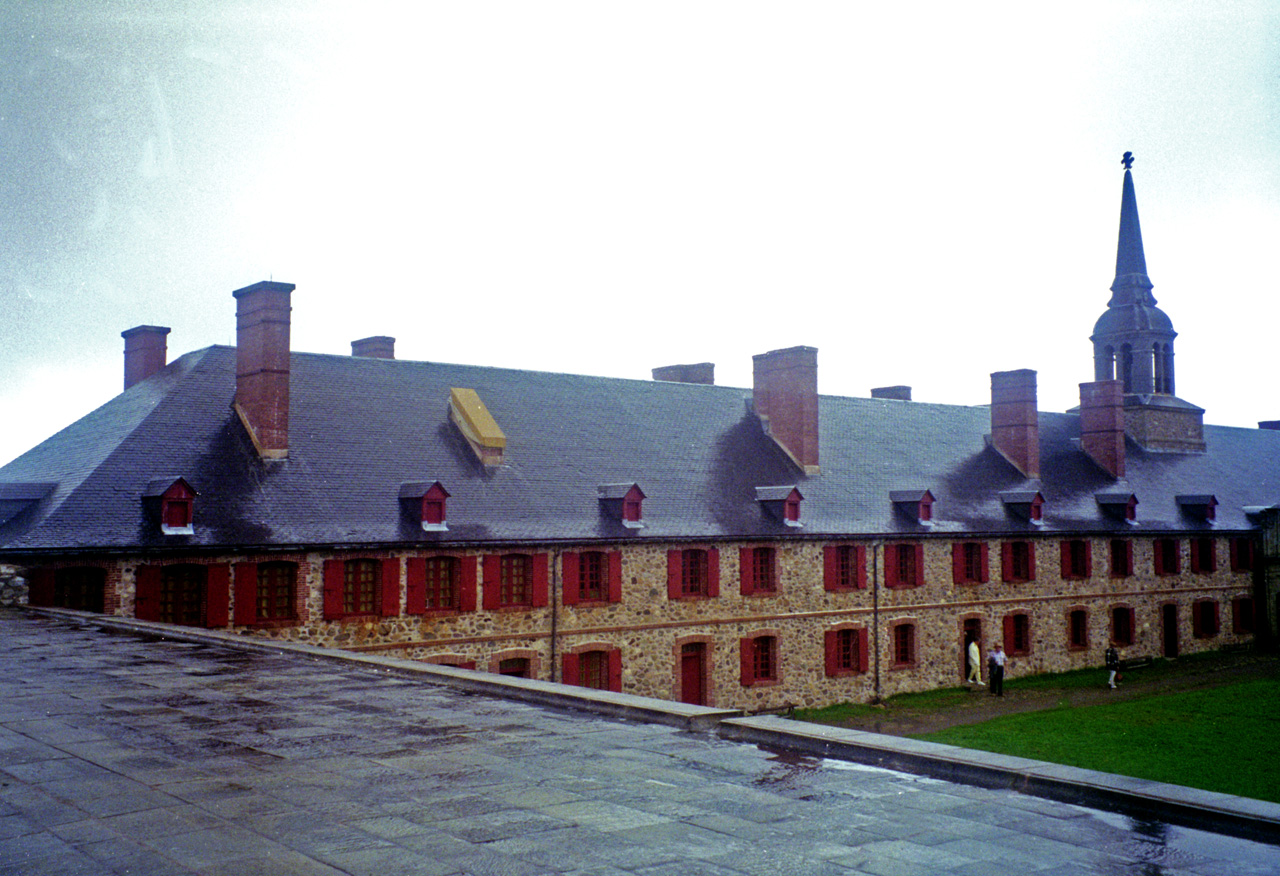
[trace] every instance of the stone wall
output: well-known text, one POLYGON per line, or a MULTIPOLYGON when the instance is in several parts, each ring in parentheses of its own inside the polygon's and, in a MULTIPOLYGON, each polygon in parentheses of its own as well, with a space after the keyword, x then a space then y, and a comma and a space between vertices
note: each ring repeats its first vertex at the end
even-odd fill
POLYGON ((27 604, 28 597, 26 580, 19 573, 15 566, 0 564, 0 607, 13 607, 27 604))

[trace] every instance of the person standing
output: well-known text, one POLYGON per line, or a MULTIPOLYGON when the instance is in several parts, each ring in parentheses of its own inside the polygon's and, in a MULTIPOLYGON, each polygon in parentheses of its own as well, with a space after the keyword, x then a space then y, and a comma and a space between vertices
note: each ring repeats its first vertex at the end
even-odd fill
POLYGON ((1117 675, 1120 667, 1118 652, 1113 641, 1107 648, 1104 656, 1105 666, 1109 673, 1108 682, 1109 688, 1114 689, 1116 688, 1117 675))
POLYGON ((981 671, 980 673, 981 659, 980 650, 975 637, 969 640, 967 652, 968 657, 969 671, 968 681, 976 684, 980 686, 985 686, 985 684, 981 679, 981 671))
POLYGON ((998 696, 1003 696, 1003 684, 1006 656, 1000 642, 995 642, 989 657, 989 675, 991 694, 998 696))

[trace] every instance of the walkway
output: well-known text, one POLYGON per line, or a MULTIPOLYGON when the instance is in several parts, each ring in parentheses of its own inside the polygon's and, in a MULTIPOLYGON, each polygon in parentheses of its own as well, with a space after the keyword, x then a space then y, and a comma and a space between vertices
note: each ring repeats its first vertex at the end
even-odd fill
POLYGON ((361 665, 115 633, 72 620, 0 610, 0 872, 8 874, 225 874, 231 876, 310 874, 603 874, 1016 874, 1255 874, 1280 872, 1280 847, 1129 819, 1008 791, 989 790, 829 760, 776 753, 698 733, 468 694, 361 665))

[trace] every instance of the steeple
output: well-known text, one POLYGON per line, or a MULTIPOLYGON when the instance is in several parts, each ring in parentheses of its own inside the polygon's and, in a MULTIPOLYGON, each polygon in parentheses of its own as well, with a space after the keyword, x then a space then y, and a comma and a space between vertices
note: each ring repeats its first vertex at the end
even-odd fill
POLYGON ((1153 285, 1148 278, 1131 167, 1133 160, 1132 153, 1126 152, 1122 162, 1125 167, 1123 183, 1115 278, 1111 287, 1113 294, 1109 306, 1137 303, 1151 305, 1156 303, 1151 293, 1153 285))

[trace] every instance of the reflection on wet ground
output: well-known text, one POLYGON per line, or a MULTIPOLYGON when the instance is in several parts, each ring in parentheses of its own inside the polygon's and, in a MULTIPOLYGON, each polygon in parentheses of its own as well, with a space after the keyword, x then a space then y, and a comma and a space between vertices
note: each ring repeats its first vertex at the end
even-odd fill
POLYGON ((112 634, 73 622, 0 611, 0 872, 7 874, 403 874, 838 874, 1112 874, 1213 876, 1280 872, 1280 848, 1117 816, 1052 801, 728 742, 699 734, 464 694, 360 666, 112 634))

